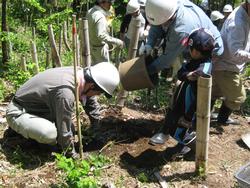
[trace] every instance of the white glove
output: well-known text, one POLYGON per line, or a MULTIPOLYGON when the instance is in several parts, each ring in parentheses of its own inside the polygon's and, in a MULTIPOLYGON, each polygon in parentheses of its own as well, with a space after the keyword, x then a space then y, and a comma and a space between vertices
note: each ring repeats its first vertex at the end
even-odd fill
POLYGON ((147 37, 149 33, 149 31, 148 30, 144 30, 143 34, 144 38, 148 38, 147 37))
POLYGON ((152 48, 150 45, 146 44, 147 45, 141 45, 140 49, 139 50, 139 55, 141 55, 146 54, 144 55, 149 56, 151 54, 152 48))
POLYGON ((125 45, 123 41, 119 39, 118 40, 117 38, 116 43, 117 48, 122 49, 123 49, 125 45))

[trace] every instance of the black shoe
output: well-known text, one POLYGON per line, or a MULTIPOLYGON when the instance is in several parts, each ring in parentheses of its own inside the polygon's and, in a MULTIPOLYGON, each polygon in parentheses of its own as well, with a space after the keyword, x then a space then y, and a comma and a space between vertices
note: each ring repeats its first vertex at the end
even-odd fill
POLYGON ((149 144, 154 145, 161 145, 165 143, 169 138, 169 137, 168 133, 166 136, 164 133, 155 133, 157 134, 153 135, 154 136, 150 138, 149 143, 149 144))
POLYGON ((167 148, 166 152, 165 153, 165 158, 168 160, 179 160, 184 158, 184 156, 188 154, 191 150, 191 148, 182 144, 178 143, 177 145, 171 148, 167 148))
MULTIPOLYGON (((236 125, 240 125, 240 121, 238 120, 233 119, 229 117, 226 121, 227 122, 223 122, 217 121, 218 124, 222 124, 229 125, 229 124, 236 125)), ((211 113, 211 118, 210 116, 211 121, 217 120, 218 116, 218 113, 211 113)))
POLYGON ((227 124, 238 125, 240 124, 239 120, 234 120, 229 117, 231 115, 232 111, 231 109, 226 106, 224 102, 223 102, 218 115, 217 122, 217 123, 222 124, 229 125, 227 124))

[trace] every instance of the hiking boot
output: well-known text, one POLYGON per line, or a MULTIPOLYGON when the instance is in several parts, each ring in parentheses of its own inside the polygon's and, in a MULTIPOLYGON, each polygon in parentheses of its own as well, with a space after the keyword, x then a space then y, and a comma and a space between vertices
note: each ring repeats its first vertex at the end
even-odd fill
POLYGON ((153 135, 154 136, 150 138, 149 143, 149 144, 154 145, 161 145, 165 143, 169 138, 169 134, 165 135, 164 133, 155 133, 157 134, 153 135))
POLYGON ((235 125, 240 125, 240 121, 235 119, 233 119, 229 117, 226 121, 227 122, 223 122, 217 121, 218 124, 230 125, 228 124, 235 125))
MULTIPOLYGON (((230 125, 228 124, 236 125, 240 125, 240 121, 239 120, 233 119, 229 117, 226 121, 227 122, 223 122, 217 121, 219 123, 217 124, 221 124, 230 125)), ((211 117, 210 117, 212 121, 217 120, 218 117, 218 113, 211 113, 211 117)))
POLYGON ((229 125, 229 124, 236 125, 240 125, 240 124, 239 120, 235 120, 230 118, 229 116, 231 115, 232 111, 232 110, 225 105, 223 101, 223 103, 221 107, 217 118, 217 122, 218 124, 222 124, 229 125))

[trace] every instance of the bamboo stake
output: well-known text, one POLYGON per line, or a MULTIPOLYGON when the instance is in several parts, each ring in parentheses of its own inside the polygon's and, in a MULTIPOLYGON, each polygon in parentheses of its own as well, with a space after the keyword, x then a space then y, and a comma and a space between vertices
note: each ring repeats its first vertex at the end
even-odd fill
POLYGON ((50 23, 48 27, 49 39, 50 43, 52 52, 52 56, 53 60, 56 64, 57 67, 61 67, 62 65, 61 61, 56 45, 54 37, 53 29, 51 24, 50 23))
POLYGON ((35 74, 38 74, 39 72, 39 68, 38 61, 37 52, 36 45, 34 41, 31 41, 31 48, 32 56, 32 60, 35 64, 34 69, 35 74))
POLYGON ((88 25, 88 21, 86 17, 85 18, 84 17, 82 21, 83 29, 82 35, 83 40, 81 41, 82 51, 83 67, 90 67, 91 65, 91 58, 90 49, 89 36, 88 25))
MULTIPOLYGON (((80 65, 83 65, 83 51, 84 53, 83 49, 83 45, 82 44, 84 43, 83 36, 83 23, 82 18, 79 18, 79 33, 78 31, 79 35, 79 48, 80 52, 79 53, 80 57, 79 61, 80 65)), ((85 67, 84 65, 83 67, 85 67)))
POLYGON ((26 72, 27 71, 26 60, 25 56, 22 54, 21 59, 21 66, 22 70, 26 72))
POLYGON ((61 55, 62 45, 62 40, 63 36, 62 38, 63 32, 63 30, 61 26, 60 28, 59 41, 59 55, 61 55))
POLYGON ((197 126, 196 133, 197 131, 196 144, 196 172, 202 174, 200 175, 205 175, 206 173, 207 168, 208 152, 209 130, 210 124, 210 108, 211 94, 212 80, 211 76, 210 76, 206 78, 204 77, 199 77, 198 80, 197 102, 197 126))
POLYGON ((72 18, 73 18, 72 21, 73 21, 72 26, 73 45, 74 63, 74 72, 75 86, 75 90, 76 108, 76 115, 78 131, 79 149, 80 157, 83 158, 83 147, 82 142, 81 127, 80 123, 79 108, 79 89, 78 91, 79 85, 77 77, 77 55, 76 51, 77 45, 77 40, 76 23, 76 15, 73 15, 72 18))
POLYGON ((36 32, 35 27, 32 27, 32 37, 34 41, 36 37, 36 32))
MULTIPOLYGON (((128 56, 128 60, 129 60, 136 57, 137 50, 138 46, 139 34, 139 30, 141 25, 140 20, 135 20, 135 22, 132 29, 132 33, 134 33, 134 34, 130 40, 129 47, 128 56)), ((129 93, 122 88, 118 95, 118 99, 117 106, 121 108, 125 107, 124 106, 124 104, 129 93)))

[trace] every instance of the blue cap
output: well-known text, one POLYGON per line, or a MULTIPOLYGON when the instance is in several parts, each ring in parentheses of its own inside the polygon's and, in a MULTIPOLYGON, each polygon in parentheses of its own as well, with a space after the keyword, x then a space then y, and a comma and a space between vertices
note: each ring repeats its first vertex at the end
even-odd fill
POLYGON ((188 46, 192 47, 201 52, 210 52, 214 49, 215 45, 215 41, 214 38, 209 30, 202 28, 198 28, 200 29, 197 29, 192 32, 191 33, 188 39, 188 46))

